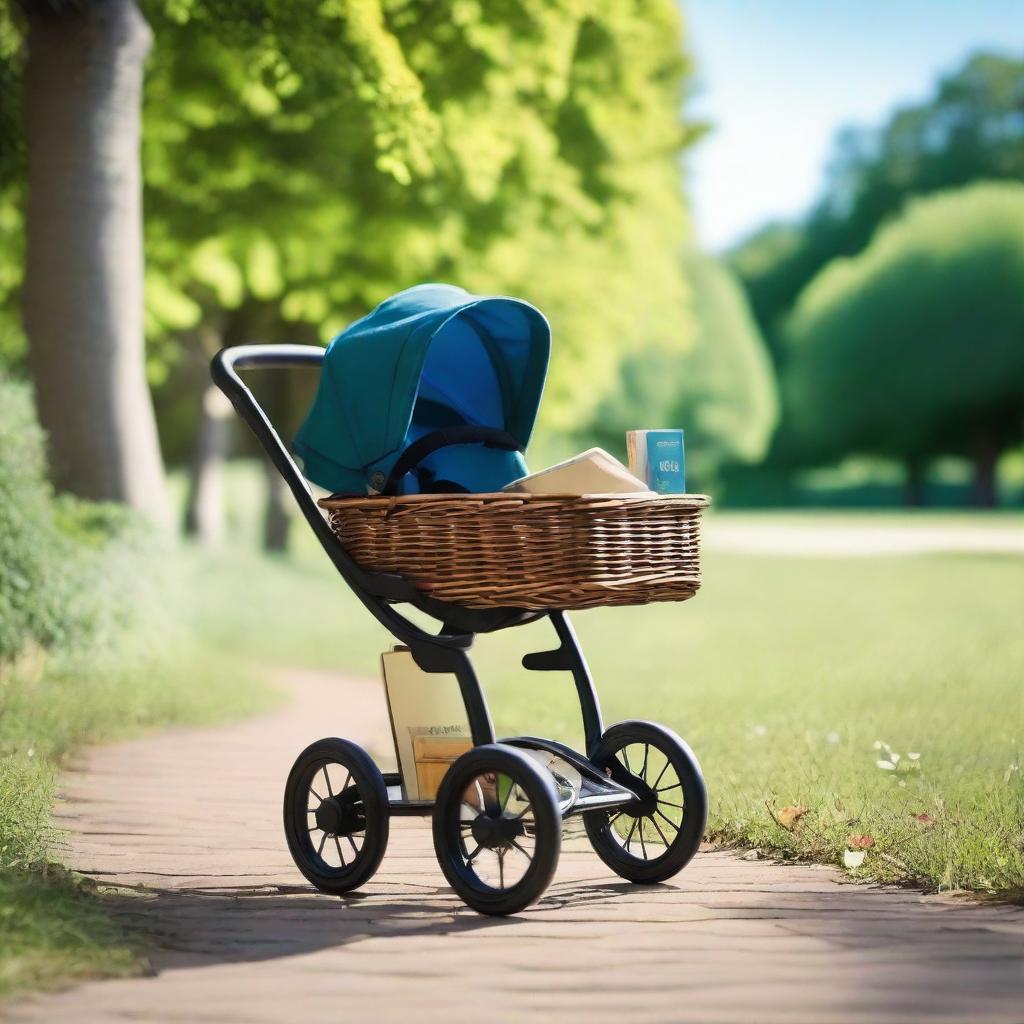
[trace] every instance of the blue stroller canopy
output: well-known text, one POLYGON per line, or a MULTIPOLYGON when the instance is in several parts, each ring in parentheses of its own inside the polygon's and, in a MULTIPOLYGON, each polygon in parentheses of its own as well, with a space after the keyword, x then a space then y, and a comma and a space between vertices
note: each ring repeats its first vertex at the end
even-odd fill
MULTIPOLYGON (((455 286, 428 283, 399 292, 344 330, 327 346, 318 392, 293 446, 308 479, 333 493, 363 494, 380 491, 404 449, 436 431, 475 427, 507 432, 522 449, 529 442, 541 397, 550 354, 550 328, 544 316, 532 305, 514 298, 477 296, 455 286)), ((520 452, 467 443, 434 451, 422 460, 417 475, 410 473, 399 482, 399 493, 415 493, 430 479, 449 481, 472 492, 494 491, 527 472, 520 452)))

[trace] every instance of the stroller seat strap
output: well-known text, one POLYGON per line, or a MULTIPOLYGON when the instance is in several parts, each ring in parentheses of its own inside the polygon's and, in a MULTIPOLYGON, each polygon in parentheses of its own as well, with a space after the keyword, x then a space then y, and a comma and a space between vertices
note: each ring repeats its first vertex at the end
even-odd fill
POLYGON ((522 452, 525 448, 516 437, 509 432, 495 428, 472 425, 459 425, 432 431, 410 444, 403 452, 392 468, 379 494, 390 496, 396 494, 399 481, 431 454, 445 447, 478 443, 490 448, 522 452))

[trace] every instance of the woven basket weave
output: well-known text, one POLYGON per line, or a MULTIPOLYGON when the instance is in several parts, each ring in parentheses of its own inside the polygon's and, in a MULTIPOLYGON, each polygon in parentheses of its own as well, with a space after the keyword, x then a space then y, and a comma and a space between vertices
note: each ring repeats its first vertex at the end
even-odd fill
POLYGON ((399 497, 331 498, 320 500, 340 541, 356 562, 366 570, 399 574, 431 597, 470 608, 577 609, 599 606, 686 600, 700 587, 699 538, 701 511, 710 500, 700 495, 661 497, 647 495, 569 496, 498 493, 462 495, 440 494, 399 497))

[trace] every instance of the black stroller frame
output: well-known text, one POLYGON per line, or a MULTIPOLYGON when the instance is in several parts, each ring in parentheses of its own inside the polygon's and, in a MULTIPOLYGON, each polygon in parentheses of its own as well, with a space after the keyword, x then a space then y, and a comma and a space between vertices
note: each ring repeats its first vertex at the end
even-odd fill
POLYGON ((433 814, 435 846, 445 875, 466 903, 483 913, 506 914, 521 910, 543 892, 557 863, 561 819, 580 814, 597 853, 616 872, 636 882, 658 882, 682 869, 699 846, 706 820, 706 795, 699 767, 688 747, 672 731, 648 722, 623 722, 606 732, 594 681, 570 621, 563 610, 473 609, 435 600, 401 576, 365 571, 350 557, 322 513, 303 476, 263 408, 240 377, 239 370, 320 368, 325 350, 307 345, 267 344, 225 348, 211 361, 212 378, 250 429, 289 488, 301 512, 337 571, 372 615, 406 648, 421 671, 453 675, 458 682, 474 746, 453 765, 433 802, 404 800, 399 773, 381 773, 361 749, 344 740, 321 741, 300 755, 286 789, 285 824, 291 851, 301 871, 321 890, 340 894, 360 886, 375 872, 386 846, 388 817, 433 814), (550 650, 524 654, 522 664, 529 671, 570 673, 575 684, 583 725, 586 755, 556 741, 528 735, 497 740, 485 695, 468 654, 476 635, 542 619, 549 618, 559 645, 550 650), (490 780, 498 772, 512 779, 498 815, 494 816, 500 794, 482 802, 474 824, 459 816, 467 806, 457 787, 473 784, 473 770, 490 780), (515 756, 517 750, 544 751, 573 768, 583 782, 569 799, 560 798, 548 773, 515 756), (314 814, 318 829, 337 846, 341 864, 331 871, 315 857, 305 847, 304 814, 314 814), (466 861, 467 841, 499 854, 501 886, 482 883, 466 861), (315 810, 307 807, 305 792, 320 777, 332 791, 331 778, 324 765, 337 763, 352 779, 315 810), (504 886, 504 852, 525 841, 524 833, 534 842, 534 857, 518 882, 504 886), (395 604, 408 604, 442 623, 438 633, 430 633, 397 610, 395 604), (517 824, 507 807, 524 802, 533 805, 532 828, 517 824), (622 815, 639 824, 639 838, 624 839, 613 823, 622 815), (684 810, 678 821, 660 809, 677 806, 660 798, 659 792, 675 792, 684 810), (651 750, 659 751, 664 768, 654 785, 648 767, 651 750), (643 748, 643 771, 628 762, 629 746, 643 748), (347 866, 340 839, 350 843, 355 862, 347 866), (437 812, 445 799, 456 806, 455 817, 437 812), (665 853, 648 858, 646 847, 653 844, 665 853), (679 779, 675 786, 658 787, 666 777, 679 779), (664 843, 644 839, 656 829, 664 843), (643 858, 630 851, 635 842, 643 846, 643 858), (355 840, 362 826, 363 844, 357 851, 355 840), (462 853, 446 856, 455 845, 462 853))

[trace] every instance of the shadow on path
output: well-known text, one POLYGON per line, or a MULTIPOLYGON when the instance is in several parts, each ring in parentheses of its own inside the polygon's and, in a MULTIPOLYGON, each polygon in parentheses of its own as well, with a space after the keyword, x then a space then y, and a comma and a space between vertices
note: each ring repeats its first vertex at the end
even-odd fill
MULTIPOLYGON (((322 894, 308 886, 243 886, 219 888, 167 889, 139 886, 129 894, 108 892, 103 899, 147 953, 151 974, 167 969, 223 963, 255 962, 336 948, 365 940, 505 930, 512 936, 540 915, 582 909, 611 908, 615 900, 639 891, 632 883, 604 883, 553 887, 542 901, 524 915, 503 918, 480 915, 463 906, 447 887, 388 885, 388 892, 361 892, 338 898, 322 894)), ((643 894, 672 893, 671 886, 645 886, 643 894)))

